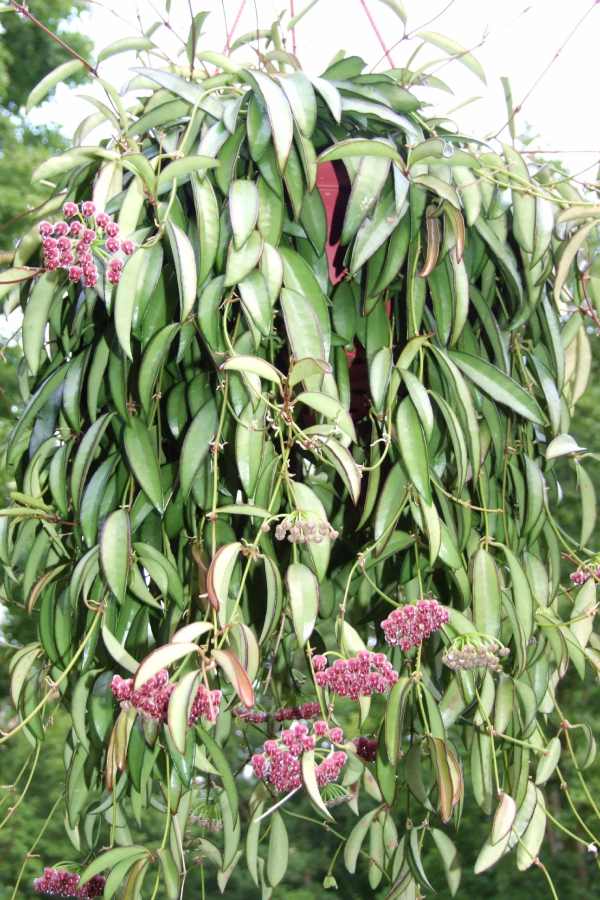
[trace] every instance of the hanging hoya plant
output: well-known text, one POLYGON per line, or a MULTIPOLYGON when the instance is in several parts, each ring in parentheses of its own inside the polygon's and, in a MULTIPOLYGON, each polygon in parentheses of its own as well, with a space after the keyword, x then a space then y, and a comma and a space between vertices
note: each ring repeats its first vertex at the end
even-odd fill
MULTIPOLYGON (((450 120, 429 117, 413 85, 443 86, 438 77, 400 67, 368 75, 363 60, 338 54, 318 78, 307 74, 282 42, 282 23, 239 39, 226 57, 203 49, 201 12, 194 20, 183 58, 169 64, 156 50, 157 30, 107 47, 87 70, 107 96, 77 129, 71 150, 42 164, 34 176, 52 193, 34 229, 24 236, 1 288, 9 308, 23 307, 20 384, 24 405, 5 452, 16 486, 10 507, 1 511, 0 552, 6 602, 23 605, 37 626, 38 639, 14 653, 9 669, 17 723, 0 741, 24 733, 36 760, 59 706, 71 715, 59 803, 78 864, 45 869, 34 890, 58 896, 179 897, 188 874, 200 865, 222 890, 238 865, 267 899, 286 874, 295 814, 310 801, 315 846, 324 828, 341 841, 325 883, 334 887, 336 872, 367 872, 370 888, 389 898, 417 898, 429 885, 423 855, 438 852, 452 895, 460 888, 460 810, 472 799, 490 820, 477 857, 462 860, 480 874, 509 854, 520 871, 538 865, 552 886, 543 835, 561 824, 546 813, 545 784, 558 777, 567 803, 573 803, 560 766, 572 765, 582 785, 596 749, 590 730, 561 707, 561 682, 572 669, 584 680, 600 670, 600 638, 592 631, 599 571, 589 545, 595 514, 591 483, 568 423, 590 373, 586 317, 600 315, 600 268, 591 259, 598 211, 549 165, 529 165, 512 145, 489 144, 456 132, 450 120), (576 470, 582 499, 581 534, 568 535, 556 520, 561 475, 576 470), (104 58, 134 48, 140 62, 122 93, 100 78, 104 58), (162 839, 147 839, 148 817, 160 820, 162 839), (92 146, 87 135, 101 123, 109 136, 92 146)), ((64 76, 85 63, 75 59, 56 70, 32 92, 35 105, 64 76)), ((472 56, 437 34, 420 35, 480 73, 472 56)))

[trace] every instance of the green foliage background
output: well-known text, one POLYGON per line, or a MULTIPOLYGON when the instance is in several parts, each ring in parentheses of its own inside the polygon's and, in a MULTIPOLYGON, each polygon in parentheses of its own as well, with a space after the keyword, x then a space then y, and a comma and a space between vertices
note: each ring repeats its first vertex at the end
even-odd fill
MULTIPOLYGON (((44 188, 31 189, 30 174, 41 160, 66 146, 58 129, 29 126, 21 111, 27 94, 45 73, 66 59, 65 53, 33 26, 10 13, 0 18, 0 226, 0 249, 8 253, 29 219, 20 215, 44 199, 44 188)), ((56 797, 64 772, 62 752, 69 721, 60 719, 45 741, 41 759, 25 802, 0 833, 0 900, 10 897, 23 859, 34 841, 56 797)), ((473 803, 465 807, 462 826, 457 839, 465 867, 459 897, 530 899, 532 893, 547 893, 542 873, 534 869, 523 875, 515 871, 513 858, 507 858, 491 872, 476 878, 470 870, 489 823, 473 803)), ((291 833, 290 867, 285 885, 274 893, 289 900, 305 900, 333 895, 320 885, 339 843, 333 835, 322 835, 315 847, 312 826, 299 817, 291 833)), ((600 886, 592 857, 581 847, 552 833, 550 837, 553 860, 551 870, 560 898, 600 897, 600 886)), ((83 5, 79 0, 30 0, 30 10, 83 54, 92 46, 88 38, 78 33, 75 17, 83 5)), ((46 865, 69 860, 72 851, 58 815, 51 820, 32 858, 27 863, 19 897, 32 897, 31 879, 46 865)), ((597 447, 600 443, 597 411, 600 406, 600 352, 597 348, 588 393, 579 404, 571 432, 583 446, 597 447)), ((0 444, 14 422, 19 404, 15 370, 20 352, 15 348, 5 348, 0 359, 0 444)), ((0 747, 0 822, 15 800, 9 786, 31 751, 25 739, 0 747)), ((600 711, 596 707, 597 686, 583 684, 573 676, 561 686, 562 696, 570 695, 566 704, 589 722, 597 735, 600 731, 600 711)), ((10 649, 31 639, 32 627, 26 616, 13 608, 2 620, 1 673, 10 649)), ((333 871, 338 881, 338 896, 348 900, 372 895, 363 868, 351 878, 340 865, 333 871)), ((574 499, 575 483, 565 480, 566 497, 562 509, 562 525, 576 534, 579 504, 574 499)), ((234 900, 258 895, 242 868, 234 873, 226 893, 234 900)), ((426 872, 444 900, 449 896, 435 853, 424 857, 426 872)), ((189 877, 184 894, 186 900, 200 896, 200 868, 189 877)), ((0 676, 0 717, 6 718, 6 674, 0 676)), ((586 817, 590 814, 570 772, 568 782, 586 817)), ((593 793, 600 797, 600 773, 597 766, 589 774, 593 793)), ((0 471, 0 499, 4 506, 10 486, 0 471)), ((208 898, 218 896, 217 886, 207 878, 206 891, 208 898)), ((560 787, 555 778, 550 797, 559 805, 560 787)), ((574 827, 574 819, 562 814, 561 821, 568 827, 574 827)), ((297 811, 310 817, 310 807, 297 805, 297 811)), ((159 821, 149 824, 149 835, 160 829, 159 821)), ((341 827, 347 824, 348 811, 339 814, 341 827)), ((598 463, 592 473, 600 491, 598 463)), ((384 897, 384 887, 375 896, 384 897)))

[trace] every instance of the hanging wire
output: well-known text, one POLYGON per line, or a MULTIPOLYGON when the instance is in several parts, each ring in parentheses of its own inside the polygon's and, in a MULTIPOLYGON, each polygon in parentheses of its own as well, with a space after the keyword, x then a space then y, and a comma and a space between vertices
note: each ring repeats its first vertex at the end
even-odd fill
POLYGON ((229 32, 227 16, 225 4, 225 0, 221 0, 221 4, 223 20, 226 40, 226 44, 225 49, 227 49, 227 44, 229 32))
POLYGON ((231 45, 231 40, 236 29, 242 14, 245 6, 246 0, 242 0, 236 16, 230 30, 226 31, 226 41, 223 53, 229 53, 231 45))
POLYGON ((513 109, 508 119, 498 130, 492 137, 498 138, 502 131, 511 124, 515 117, 522 109, 525 103, 557 61, 561 54, 579 29, 590 14, 598 4, 598 0, 594 0, 592 4, 585 12, 569 32, 564 40, 549 62, 544 68, 527 91, 521 100, 513 109))
POLYGON ((391 67, 396 68, 390 52, 386 45, 374 19, 367 5, 366 0, 360 0, 361 5, 382 48, 384 55, 387 59, 391 67))
MULTIPOLYGON (((293 25, 291 29, 292 37, 292 51, 294 56, 296 56, 297 49, 296 40, 296 36, 295 25, 293 25)), ((294 0, 290 0, 290 16, 293 21, 295 17, 295 5, 294 0)))
POLYGON ((373 72, 380 64, 386 56, 389 53, 402 44, 405 40, 409 40, 413 36, 419 31, 432 24, 444 15, 446 11, 452 7, 457 0, 449 0, 443 8, 432 17, 409 32, 405 26, 403 35, 388 49, 386 49, 382 57, 371 67, 370 71, 373 72))

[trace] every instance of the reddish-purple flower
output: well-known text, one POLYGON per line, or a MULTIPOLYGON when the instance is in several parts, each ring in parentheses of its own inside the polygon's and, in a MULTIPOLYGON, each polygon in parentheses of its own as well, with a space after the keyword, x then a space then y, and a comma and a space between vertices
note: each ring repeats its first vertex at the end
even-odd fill
POLYGON ((448 611, 434 599, 420 599, 416 605, 408 604, 393 611, 382 623, 386 642, 392 646, 398 646, 405 652, 411 648, 419 645, 448 621, 448 611))
POLYGON ((76 238, 80 237, 83 231, 84 227, 82 223, 78 221, 74 221, 70 223, 69 232, 70 236, 76 238))
POLYGON ((53 234, 57 237, 63 236, 68 234, 69 230, 69 225, 63 221, 59 221, 54 224, 53 230, 53 234))
POLYGON ((82 240, 86 244, 91 244, 95 239, 97 235, 95 230, 88 228, 84 229, 82 240))
POLYGON ((128 239, 121 242, 121 249, 124 254, 128 256, 132 255, 135 250, 135 245, 133 241, 128 239))
POLYGON ((316 777, 318 785, 322 787, 329 783, 333 782, 337 780, 346 761, 347 755, 342 751, 335 751, 316 767, 316 777))
POLYGON ((317 685, 327 688, 333 693, 355 700, 362 696, 369 696, 375 693, 386 693, 398 679, 398 674, 384 654, 365 651, 359 652, 356 656, 349 659, 338 659, 329 667, 314 674, 317 685))
POLYGON ((77 266, 70 266, 68 274, 69 280, 72 282, 77 283, 81 280, 82 276, 82 269, 77 266))
POLYGON ((79 211, 77 204, 72 201, 68 201, 63 204, 63 215, 67 218, 71 218, 77 215, 79 211))
MULTIPOLYGON (((176 684, 170 682, 167 670, 163 669, 137 689, 133 688, 133 679, 124 679, 118 675, 114 676, 111 683, 112 693, 119 702, 130 705, 146 716, 161 722, 166 721, 169 701, 176 684)), ((193 702, 188 719, 188 724, 193 725, 201 717, 211 722, 215 721, 219 711, 222 695, 220 690, 209 691, 204 685, 200 685, 193 702)))
POLYGON ((39 894, 68 898, 93 898, 103 896, 106 878, 99 875, 93 877, 83 886, 79 886, 80 878, 79 874, 68 872, 67 870, 47 867, 41 877, 35 879, 33 883, 34 891, 39 894))
POLYGON ((105 229, 108 224, 111 220, 109 215, 104 212, 100 212, 96 217, 96 223, 99 228, 105 229))
POLYGON ((116 238, 119 233, 119 228, 118 224, 112 221, 108 221, 105 227, 106 234, 110 237, 116 238))
POLYGON ((39 234, 43 237, 48 237, 52 234, 53 228, 52 224, 45 220, 39 224, 38 228, 39 234))
POLYGON ((90 217, 94 215, 96 209, 95 204, 91 201, 84 201, 81 206, 82 214, 86 217, 90 217))
POLYGON ((114 253, 119 250, 120 246, 118 239, 113 237, 109 237, 106 241, 105 245, 106 249, 109 253, 114 253))
POLYGON ((581 586, 587 582, 591 578, 600 579, 600 566, 590 566, 586 567, 580 568, 570 574, 570 580, 573 585, 577 586, 581 586))
MULTIPOLYGON (((256 777, 272 785, 277 792, 285 793, 296 789, 302 785, 301 758, 303 753, 315 749, 317 738, 322 737, 321 733, 322 729, 315 726, 326 723, 316 723, 311 735, 305 723, 296 723, 280 733, 279 740, 269 740, 265 742, 263 752, 253 755, 251 762, 256 777)), ((329 755, 317 766, 315 771, 318 784, 322 786, 338 779, 346 759, 346 754, 340 750, 329 755)))

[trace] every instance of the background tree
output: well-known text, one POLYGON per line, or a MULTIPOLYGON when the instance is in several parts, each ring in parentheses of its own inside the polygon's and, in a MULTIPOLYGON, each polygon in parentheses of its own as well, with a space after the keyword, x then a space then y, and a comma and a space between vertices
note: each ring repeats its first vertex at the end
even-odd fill
MULTIPOLYGON (((23 233, 30 218, 22 215, 28 208, 35 207, 46 199, 49 193, 47 187, 32 184, 31 174, 44 159, 66 147, 66 141, 59 128, 50 126, 34 126, 28 121, 23 109, 31 89, 50 71, 71 58, 52 38, 37 26, 13 10, 2 9, 0 19, 0 187, 2 199, 0 206, 0 248, 6 261, 17 237, 23 233)), ((77 15, 86 7, 82 0, 30 0, 28 6, 32 14, 52 32, 58 35, 78 52, 85 56, 93 46, 90 38, 77 31, 77 15)), ((81 76, 71 76, 67 83, 76 83, 81 80, 81 76)))

